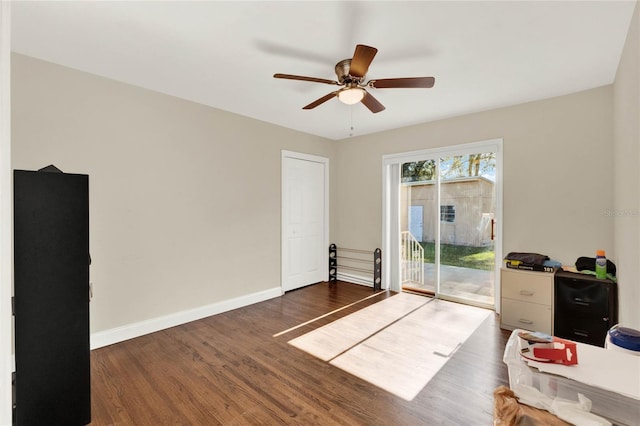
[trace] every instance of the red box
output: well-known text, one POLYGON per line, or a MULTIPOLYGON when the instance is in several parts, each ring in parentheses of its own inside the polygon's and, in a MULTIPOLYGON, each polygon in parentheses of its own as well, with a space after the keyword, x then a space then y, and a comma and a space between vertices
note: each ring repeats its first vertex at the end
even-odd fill
POLYGON ((543 335, 536 333, 520 332, 518 335, 521 340, 521 355, 525 358, 541 362, 556 363, 566 365, 574 365, 578 363, 578 359, 576 343, 574 342, 553 336, 543 335))

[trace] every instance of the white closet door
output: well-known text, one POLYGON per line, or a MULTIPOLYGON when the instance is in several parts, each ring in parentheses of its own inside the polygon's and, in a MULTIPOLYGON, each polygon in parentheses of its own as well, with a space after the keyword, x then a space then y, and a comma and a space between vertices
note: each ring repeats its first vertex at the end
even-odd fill
POLYGON ((305 156, 298 158, 283 154, 282 231, 282 285, 283 291, 291 290, 304 286, 326 280, 328 272, 327 255, 328 250, 327 231, 327 205, 326 189, 328 168, 327 159, 305 156))

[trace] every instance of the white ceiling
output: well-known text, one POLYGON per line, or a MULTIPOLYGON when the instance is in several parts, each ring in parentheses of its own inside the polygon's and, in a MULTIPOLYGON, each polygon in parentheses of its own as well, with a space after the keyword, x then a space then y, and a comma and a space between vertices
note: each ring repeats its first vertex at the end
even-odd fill
POLYGON ((104 2, 13 2, 12 7, 12 47, 13 51, 315 135, 333 139, 341 139, 570 93, 613 83, 636 0, 608 1, 445 1, 270 2, 222 1, 104 2), (335 80, 334 65, 340 60, 352 57, 356 43, 379 48, 367 75, 368 79, 423 76, 435 76, 436 82, 432 89, 369 89, 387 109, 374 115, 363 105, 346 106, 335 98, 310 111, 300 108, 337 88, 330 85, 272 78, 274 73, 287 73, 335 80))

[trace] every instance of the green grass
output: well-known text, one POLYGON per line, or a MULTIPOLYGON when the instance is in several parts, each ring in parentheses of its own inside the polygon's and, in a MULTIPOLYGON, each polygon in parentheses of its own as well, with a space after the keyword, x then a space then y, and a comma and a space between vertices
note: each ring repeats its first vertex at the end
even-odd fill
MULTIPOLYGON (((461 246, 445 244, 441 244, 440 258, 441 264, 490 271, 494 269, 495 259, 495 255, 493 247, 477 247, 461 246)), ((420 243, 424 249, 424 262, 434 263, 435 255, 435 243, 424 242, 420 243)))

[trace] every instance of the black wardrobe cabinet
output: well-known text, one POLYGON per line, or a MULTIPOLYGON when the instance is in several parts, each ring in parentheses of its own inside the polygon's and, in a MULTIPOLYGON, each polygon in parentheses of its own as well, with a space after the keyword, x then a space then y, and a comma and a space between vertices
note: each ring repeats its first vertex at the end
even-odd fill
POLYGON ((593 276, 562 271, 558 271, 555 275, 555 280, 554 334, 559 337, 597 346, 604 347, 607 333, 610 328, 618 322, 618 300, 617 283, 607 279, 598 279, 593 276))
POLYGON ((55 172, 14 170, 14 255, 15 375, 14 425, 57 425, 72 426, 89 424, 91 419, 89 324, 89 211, 88 176, 55 172))

